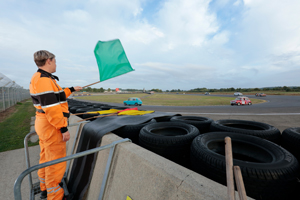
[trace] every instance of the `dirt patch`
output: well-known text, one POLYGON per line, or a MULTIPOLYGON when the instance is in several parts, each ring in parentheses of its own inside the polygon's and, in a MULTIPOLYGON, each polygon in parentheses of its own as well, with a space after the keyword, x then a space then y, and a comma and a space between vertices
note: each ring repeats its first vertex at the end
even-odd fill
POLYGON ((16 105, 13 106, 1 112, 0 113, 0 123, 2 122, 9 117, 14 113, 17 111, 16 106, 16 105))

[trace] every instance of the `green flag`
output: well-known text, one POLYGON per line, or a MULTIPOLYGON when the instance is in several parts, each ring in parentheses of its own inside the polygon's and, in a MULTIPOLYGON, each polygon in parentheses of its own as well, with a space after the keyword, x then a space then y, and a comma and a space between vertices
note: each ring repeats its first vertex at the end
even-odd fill
POLYGON ((108 79, 127 73, 134 70, 131 66, 128 60, 124 50, 121 43, 119 39, 115 39, 117 40, 105 41, 98 41, 98 42, 94 50, 94 52, 97 62, 99 70, 100 78, 101 82, 108 79))

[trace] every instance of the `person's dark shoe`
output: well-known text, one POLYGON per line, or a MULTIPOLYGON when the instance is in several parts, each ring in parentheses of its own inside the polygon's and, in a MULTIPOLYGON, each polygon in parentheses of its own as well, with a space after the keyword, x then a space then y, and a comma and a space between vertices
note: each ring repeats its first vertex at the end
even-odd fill
POLYGON ((47 190, 43 191, 41 191, 40 199, 46 199, 47 197, 47 190))

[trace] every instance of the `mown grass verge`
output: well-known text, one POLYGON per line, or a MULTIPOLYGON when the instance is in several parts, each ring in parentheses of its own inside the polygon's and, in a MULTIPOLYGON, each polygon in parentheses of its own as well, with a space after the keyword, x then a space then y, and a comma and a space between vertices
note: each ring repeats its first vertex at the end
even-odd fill
MULTIPOLYGON (((32 102, 30 102, 24 101, 15 105, 14 104, 15 109, 13 113, 12 113, 8 116, 1 122, 0 123, 0 152, 16 149, 25 147, 24 146, 23 141, 25 136, 30 132, 30 123, 31 119, 35 114, 35 109, 32 104, 32 102)), ((38 144, 38 142, 34 143, 28 142, 29 146, 33 146, 38 144)))
MULTIPOLYGON (((116 94, 114 95, 108 95, 90 96, 76 97, 79 99, 98 101, 102 102, 115 103, 122 103, 130 97, 139 97, 143 101, 143 105, 150 105, 171 106, 201 106, 224 105, 230 105, 230 100, 234 100, 236 97, 223 97, 205 96, 189 95, 155 94, 150 95, 144 94, 116 94)), ((250 98, 253 104, 261 103, 265 102, 265 100, 250 98)))

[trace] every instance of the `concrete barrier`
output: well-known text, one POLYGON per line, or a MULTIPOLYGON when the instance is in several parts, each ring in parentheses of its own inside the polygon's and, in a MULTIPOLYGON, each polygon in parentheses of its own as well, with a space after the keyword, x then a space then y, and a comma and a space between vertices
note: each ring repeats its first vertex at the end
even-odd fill
MULTIPOLYGON (((138 146, 132 143, 127 142, 118 145, 116 148, 108 180, 103 199, 125 199, 128 195, 134 200, 150 200, 148 199, 163 200, 173 199, 184 200, 193 199, 197 200, 202 199, 208 200, 213 199, 227 199, 227 187, 213 181, 162 157, 138 146)), ((85 199, 89 200, 94 199, 98 199, 105 168, 109 152, 108 149, 98 153, 98 156, 94 172, 90 186, 85 199)), ((121 138, 111 133, 104 136, 101 146, 106 145, 121 138)))

